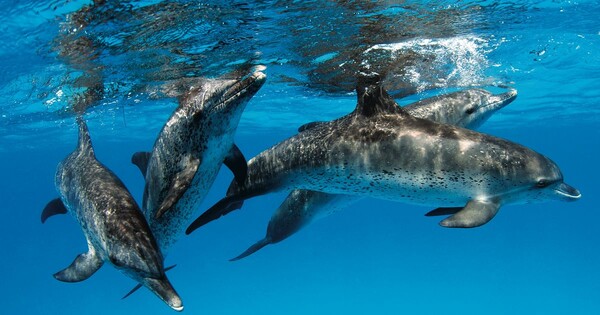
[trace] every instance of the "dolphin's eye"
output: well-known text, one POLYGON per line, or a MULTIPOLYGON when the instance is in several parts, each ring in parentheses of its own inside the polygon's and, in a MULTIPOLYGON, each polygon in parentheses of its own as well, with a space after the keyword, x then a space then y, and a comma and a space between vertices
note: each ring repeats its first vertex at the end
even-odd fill
POLYGON ((547 187, 550 183, 548 180, 544 179, 540 179, 536 184, 536 187, 541 188, 547 187))
POLYGON ((474 113, 476 109, 475 107, 469 107, 471 108, 466 109, 465 113, 469 115, 474 113))

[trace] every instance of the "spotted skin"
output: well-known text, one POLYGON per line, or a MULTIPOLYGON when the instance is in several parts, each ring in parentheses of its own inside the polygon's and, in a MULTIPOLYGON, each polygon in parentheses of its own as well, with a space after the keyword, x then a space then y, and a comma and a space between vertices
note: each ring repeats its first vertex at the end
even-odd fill
MULTIPOLYGON (((161 249, 165 255, 169 249, 180 237, 193 212, 203 200, 211 186, 223 162, 227 158, 234 147, 233 139, 238 123, 247 103, 265 82, 266 76, 259 70, 240 80, 216 79, 204 79, 180 99, 179 105, 163 127, 155 142, 152 152, 148 154, 147 166, 141 168, 145 176, 145 185, 142 208, 161 249), (168 198, 172 201, 170 207, 162 206, 168 198)), ((242 161, 245 169, 245 160, 242 156, 242 161)))
MULTIPOLYGON (((470 201, 493 202, 499 205, 547 200, 556 196, 570 200, 580 198, 580 192, 563 183, 562 173, 554 163, 544 156, 516 143, 470 130, 415 117, 400 108, 381 86, 375 75, 375 79, 362 77, 357 90, 358 104, 354 112, 339 119, 319 125, 285 140, 250 160, 247 179, 243 185, 231 189, 230 194, 205 212, 188 227, 187 233, 236 209, 232 205, 246 199, 271 192, 304 189, 336 194, 364 196, 430 206, 463 207, 470 201)), ((471 227, 485 223, 477 220, 454 222, 461 217, 459 212, 447 219, 444 226, 471 227)), ((485 213, 489 221, 493 215, 485 213)))
POLYGON ((173 309, 179 311, 183 310, 182 302, 167 278, 164 270, 162 254, 140 209, 127 189, 117 176, 96 160, 86 125, 82 118, 79 118, 79 143, 77 149, 58 165, 55 182, 62 204, 57 201, 49 203, 42 216, 43 222, 50 215, 63 212, 53 212, 52 208, 63 205, 78 221, 87 240, 89 249, 87 253, 79 255, 69 267, 54 275, 60 281, 73 282, 85 280, 101 267, 104 262, 108 262, 130 277, 147 287, 173 309))
MULTIPOLYGON (((516 91, 512 89, 505 93, 495 95, 485 90, 479 89, 469 89, 429 98, 408 105, 403 108, 413 116, 471 129, 478 127, 497 111, 512 102, 517 96, 516 91)), ((361 199, 361 196, 332 194, 308 190, 294 189, 272 216, 267 227, 266 236, 233 260, 238 260, 255 252, 266 245, 277 243, 289 237, 316 220, 347 207, 361 199)))

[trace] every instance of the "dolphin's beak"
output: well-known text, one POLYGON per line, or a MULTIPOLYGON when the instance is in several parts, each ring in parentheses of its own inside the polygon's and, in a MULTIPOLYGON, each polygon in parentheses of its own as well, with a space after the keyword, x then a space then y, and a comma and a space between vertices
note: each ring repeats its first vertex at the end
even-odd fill
POLYGON ((571 186, 564 183, 560 183, 555 189, 555 191, 558 195, 562 196, 565 200, 570 201, 574 201, 580 198, 581 194, 578 190, 571 186))
POLYGON ((496 110, 498 110, 506 106, 515 100, 517 96, 517 90, 515 89, 510 88, 507 92, 500 94, 494 95, 494 101, 490 103, 487 107, 489 106, 496 110))
POLYGON ((172 286, 168 279, 164 276, 160 279, 148 278, 144 278, 145 285, 171 308, 176 311, 182 311, 184 307, 182 302, 179 296, 172 286))
POLYGON ((261 65, 254 67, 253 72, 238 80, 229 80, 233 84, 222 87, 224 92, 215 103, 213 110, 217 110, 225 106, 239 106, 252 97, 262 86, 266 80, 266 76, 262 71, 267 68, 264 66, 261 65))

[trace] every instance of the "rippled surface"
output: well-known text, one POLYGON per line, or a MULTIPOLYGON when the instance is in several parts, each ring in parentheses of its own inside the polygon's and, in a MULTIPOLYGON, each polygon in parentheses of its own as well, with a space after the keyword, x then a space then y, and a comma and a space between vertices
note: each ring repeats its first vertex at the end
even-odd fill
MULTIPOLYGON (((263 126, 260 113, 269 112, 272 119, 292 124, 301 124, 307 112, 317 114, 323 110, 339 116, 351 105, 355 72, 367 69, 382 73, 386 78, 386 85, 398 98, 409 95, 426 96, 431 90, 473 86, 514 86, 520 91, 519 102, 502 112, 511 125, 527 123, 541 117, 561 116, 596 122, 598 92, 594 85, 600 71, 598 48, 600 39, 595 18, 600 10, 597 2, 532 2, 525 3, 470 1, 465 2, 419 1, 396 2, 338 1, 234 1, 230 3, 186 1, 114 1, 98 0, 96 4, 83 1, 13 2, 1 13, 3 47, 0 59, 3 65, 0 86, 2 99, 0 128, 4 139, 25 137, 30 128, 60 136, 60 125, 72 123, 72 113, 83 106, 99 116, 103 123, 118 128, 127 123, 133 129, 140 114, 153 123, 164 119, 166 98, 175 95, 164 92, 164 86, 185 77, 221 75, 242 65, 263 64, 268 66, 269 83, 258 97, 262 101, 248 109, 241 131, 263 126), (349 105, 340 109, 340 100, 349 105), (274 92, 279 98, 267 97, 274 92)), ((283 128, 274 124, 269 128, 283 128)))

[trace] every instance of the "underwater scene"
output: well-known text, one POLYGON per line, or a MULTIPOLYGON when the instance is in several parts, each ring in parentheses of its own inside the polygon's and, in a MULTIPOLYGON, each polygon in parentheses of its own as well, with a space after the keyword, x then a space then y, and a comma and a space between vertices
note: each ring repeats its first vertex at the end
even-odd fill
POLYGON ((2 314, 261 314, 600 314, 600 306, 599 197, 600 159, 600 1, 207 1, 27 0, 5 2, 0 13, 0 188, 4 214, 0 224, 2 314))

